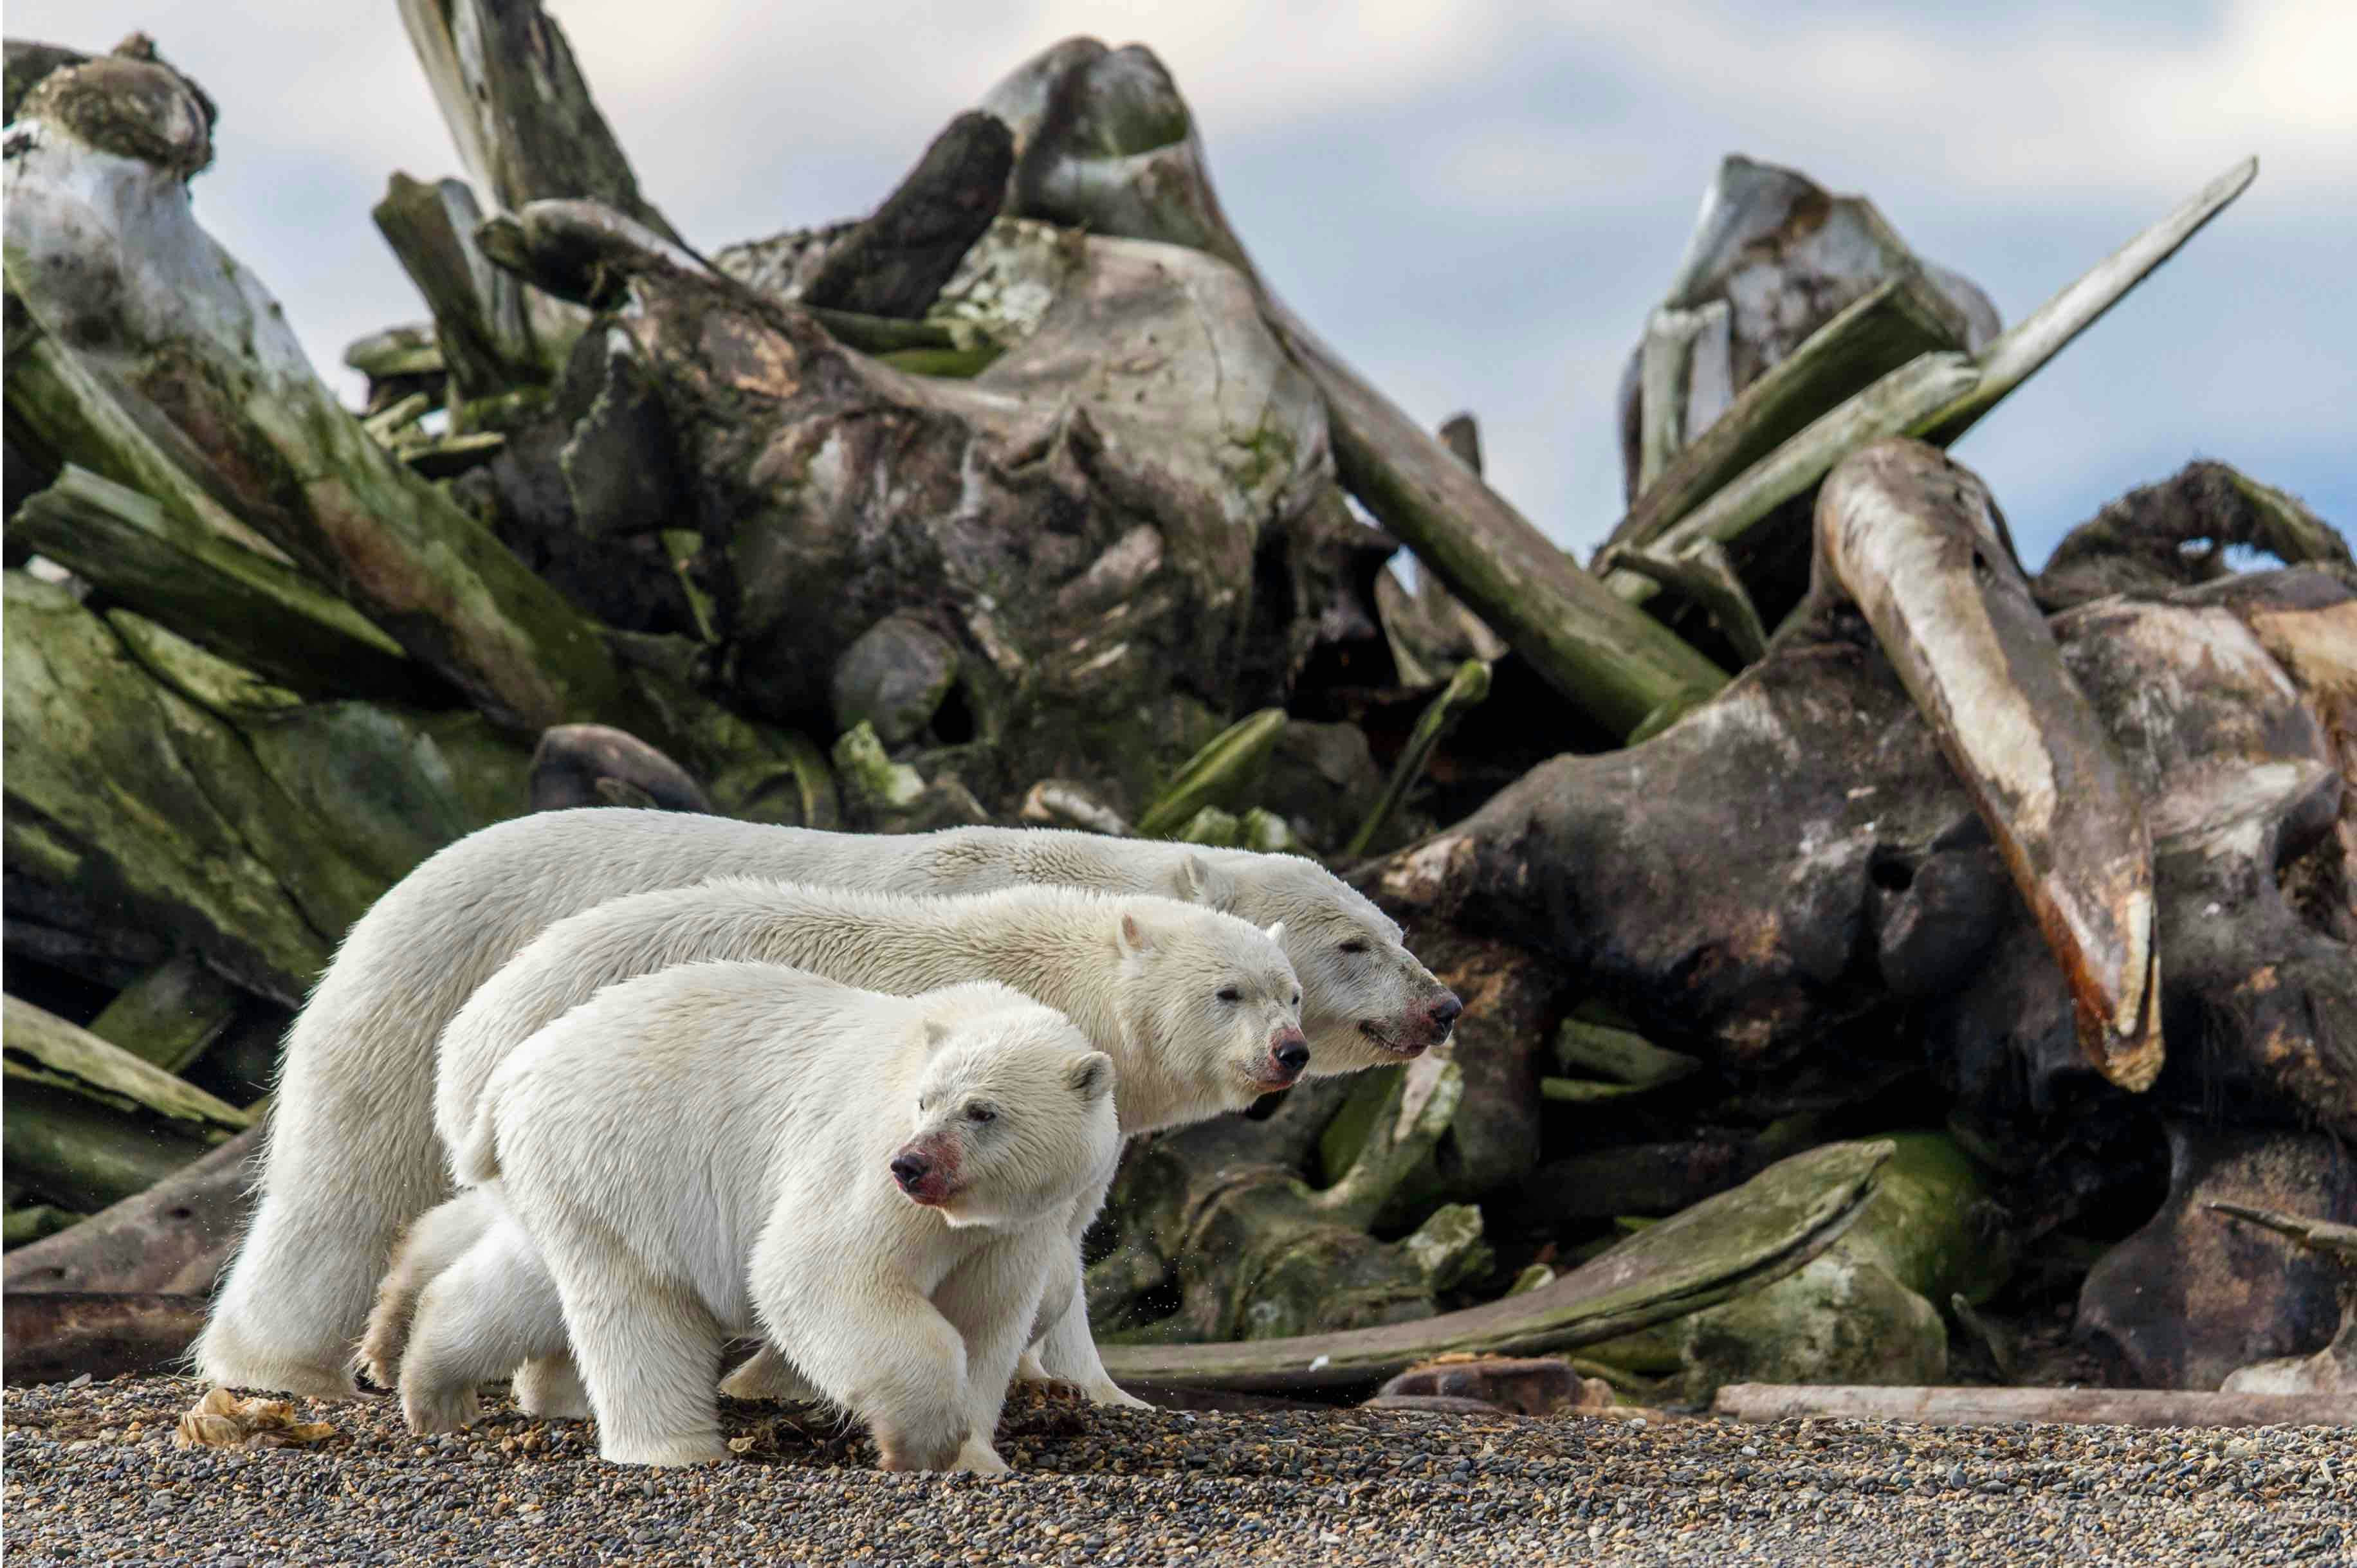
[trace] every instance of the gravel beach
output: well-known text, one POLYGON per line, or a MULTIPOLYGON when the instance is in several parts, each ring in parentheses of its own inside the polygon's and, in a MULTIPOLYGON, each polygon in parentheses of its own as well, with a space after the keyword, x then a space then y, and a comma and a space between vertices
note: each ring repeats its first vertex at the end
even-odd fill
POLYGON ((1943 1430, 1827 1420, 1759 1426, 1662 1417, 1500 1418, 1394 1412, 1282 1409, 1247 1413, 1103 1411, 1029 1396, 1011 1405, 999 1446, 1020 1474, 995 1479, 880 1474, 865 1442, 759 1405, 730 1405, 726 1418, 743 1457, 727 1466, 662 1473, 600 1463, 582 1426, 533 1424, 499 1399, 468 1434, 420 1441, 404 1432, 389 1402, 297 1409, 337 1428, 317 1446, 270 1451, 174 1450, 170 1434, 199 1385, 153 1378, 5 1391, 5 1547, 11 1563, 394 1564, 446 1563, 697 1564, 1336 1563, 1848 1563, 2341 1564, 2357 1558, 2357 1443, 2344 1428, 2165 1431, 2051 1426, 1943 1430))

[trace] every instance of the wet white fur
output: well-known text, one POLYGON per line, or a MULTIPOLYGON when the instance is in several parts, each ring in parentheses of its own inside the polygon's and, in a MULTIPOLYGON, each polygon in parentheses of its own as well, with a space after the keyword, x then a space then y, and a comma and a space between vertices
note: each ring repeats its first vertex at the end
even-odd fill
POLYGON ((671 812, 592 809, 527 816, 484 829, 437 854, 394 887, 353 929, 290 1032, 261 1177, 259 1207, 193 1355, 197 1370, 217 1382, 334 1398, 352 1393, 348 1360, 398 1236, 449 1191, 432 1116, 435 1041, 469 996, 532 939, 558 920, 611 898, 734 874, 913 894, 974 892, 1029 883, 1179 896, 1264 926, 1280 921, 1304 991, 1313 1073, 1345 1072, 1389 1059, 1378 1037, 1403 1039, 1407 1011, 1441 989, 1400 944, 1398 928, 1361 897, 1309 861, 1044 830, 968 829, 899 837, 835 834, 671 812))
POLYGON ((1070 1282, 1067 1216, 1079 1193, 1106 1181, 1118 1156, 1114 1063, 1058 1013, 998 984, 963 984, 910 998, 882 996, 771 963, 685 963, 610 987, 533 1036, 492 1074, 458 1164, 497 1216, 494 1224, 423 1291, 399 1381, 405 1413, 418 1432, 448 1431, 474 1415, 476 1384, 525 1359, 575 1355, 607 1460, 662 1466, 726 1458, 713 1396, 716 1359, 727 1337, 759 1331, 823 1395, 869 1423, 888 1468, 1006 1468, 990 1444, 1005 1391, 1046 1288, 1070 1282), (918 1142, 955 1170, 954 1191, 934 1208, 903 1196, 888 1171, 896 1150, 918 1142))

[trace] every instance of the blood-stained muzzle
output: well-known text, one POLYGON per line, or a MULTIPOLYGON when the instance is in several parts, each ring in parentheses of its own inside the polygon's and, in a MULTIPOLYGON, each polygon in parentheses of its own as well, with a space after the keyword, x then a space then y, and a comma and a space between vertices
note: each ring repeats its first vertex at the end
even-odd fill
POLYGON ((937 1143, 919 1139, 902 1146, 889 1162, 889 1173, 900 1191, 913 1201, 930 1208, 946 1202, 955 1192, 957 1164, 953 1153, 937 1143))
POLYGON ((1309 1065, 1310 1053, 1306 1036, 1297 1026, 1286 1026, 1275 1033, 1270 1040, 1267 1056, 1257 1078, 1269 1090, 1289 1087, 1309 1065))

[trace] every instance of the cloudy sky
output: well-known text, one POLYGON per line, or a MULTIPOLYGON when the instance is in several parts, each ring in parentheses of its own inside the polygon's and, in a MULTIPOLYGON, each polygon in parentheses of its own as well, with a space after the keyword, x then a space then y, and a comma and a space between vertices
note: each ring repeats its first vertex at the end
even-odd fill
MULTIPOLYGON (((1543 527, 1584 552, 1620 510, 1611 402, 1621 360, 1676 259, 1716 160, 1737 150, 1871 197, 1919 252, 1973 276, 2011 321, 2246 153, 2261 156, 2258 183, 2183 252, 1967 438, 1958 454, 1989 478, 2032 562, 2108 498, 2201 455, 2222 457, 2302 495, 2344 531, 2357 525, 2357 6, 2347 0, 1826 0, 1807 8, 1732 0, 1372 0, 1330 5, 1298 0, 768 5, 750 0, 555 0, 553 4, 649 195, 699 247, 866 211, 942 124, 1028 54, 1074 32, 1156 48, 1195 107, 1229 214, 1281 293, 1329 340, 1420 418, 1471 408, 1481 419, 1492 480, 1543 527)), ((7 32, 94 49, 143 27, 221 103, 217 164, 193 188, 199 216, 275 289, 322 370, 336 377, 346 341, 423 310, 367 217, 393 169, 433 178, 459 169, 389 0, 11 0, 7 32)))

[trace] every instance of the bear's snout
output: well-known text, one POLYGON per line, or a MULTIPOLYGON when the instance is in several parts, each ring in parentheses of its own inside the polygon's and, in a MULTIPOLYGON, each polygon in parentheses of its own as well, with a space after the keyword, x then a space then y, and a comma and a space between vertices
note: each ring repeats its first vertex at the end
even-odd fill
POLYGON ((904 1194, 920 1204, 934 1206, 948 1200, 954 1184, 952 1164, 915 1143, 903 1147, 893 1157, 888 1166, 896 1184, 904 1194))
POLYGON ((1310 1061, 1310 1053, 1306 1036, 1298 1026, 1287 1025, 1281 1029, 1270 1039, 1267 1057, 1260 1080, 1270 1089, 1287 1087, 1298 1078, 1310 1061))
POLYGON ((1408 1004, 1390 1020, 1363 1020, 1358 1025, 1359 1032, 1391 1056, 1403 1060, 1411 1059, 1447 1042, 1465 1008, 1455 993, 1442 986, 1435 995, 1408 1004))

